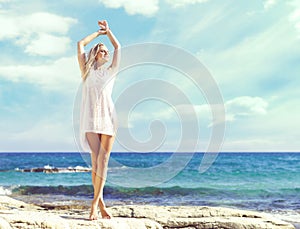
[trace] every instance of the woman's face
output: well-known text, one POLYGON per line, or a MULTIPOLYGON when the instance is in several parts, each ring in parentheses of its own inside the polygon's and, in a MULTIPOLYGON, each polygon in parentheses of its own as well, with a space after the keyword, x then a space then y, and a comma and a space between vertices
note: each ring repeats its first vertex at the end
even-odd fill
POLYGON ((102 60, 106 62, 109 60, 109 52, 107 48, 108 47, 106 47, 103 45, 102 44, 99 48, 96 58, 97 61, 102 60))

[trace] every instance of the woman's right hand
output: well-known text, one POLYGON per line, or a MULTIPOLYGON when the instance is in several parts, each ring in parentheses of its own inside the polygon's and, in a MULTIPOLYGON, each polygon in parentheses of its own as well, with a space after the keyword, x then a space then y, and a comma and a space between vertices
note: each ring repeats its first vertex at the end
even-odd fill
POLYGON ((106 33, 109 29, 109 28, 108 24, 106 20, 102 20, 104 21, 98 21, 98 24, 100 28, 100 31, 104 31, 106 33))

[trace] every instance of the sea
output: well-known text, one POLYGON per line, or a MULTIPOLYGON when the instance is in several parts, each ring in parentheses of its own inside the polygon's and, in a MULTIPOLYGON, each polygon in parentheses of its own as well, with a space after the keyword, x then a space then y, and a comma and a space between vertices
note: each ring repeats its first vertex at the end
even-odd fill
MULTIPOLYGON (((270 213, 286 221, 293 223, 298 228, 300 224, 300 153, 250 153, 246 152, 236 153, 219 153, 211 165, 204 171, 198 170, 205 153, 178 153, 166 152, 144 153, 112 152, 110 157, 107 180, 104 190, 104 198, 108 206, 127 204, 193 206, 216 206, 252 210, 270 213)), ((0 157, 0 195, 7 195, 17 199, 36 204, 40 204, 44 202, 49 202, 53 204, 90 203, 93 196, 93 189, 91 177, 90 154, 86 153, 54 152, 48 153, 43 152, 7 153, 1 152, 0 157)))

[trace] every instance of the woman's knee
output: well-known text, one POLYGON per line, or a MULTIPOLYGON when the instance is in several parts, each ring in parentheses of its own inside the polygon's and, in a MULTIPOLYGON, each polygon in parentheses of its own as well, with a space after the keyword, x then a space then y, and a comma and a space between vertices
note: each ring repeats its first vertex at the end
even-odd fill
POLYGON ((108 135, 104 135, 103 133, 100 137, 101 141, 101 147, 100 151, 104 151, 102 152, 107 153, 109 154, 112 148, 114 141, 114 136, 108 135))
POLYGON ((91 157, 92 171, 95 172, 97 171, 97 166, 98 168, 97 163, 98 165, 97 161, 98 157, 97 159, 97 155, 92 155, 91 157))

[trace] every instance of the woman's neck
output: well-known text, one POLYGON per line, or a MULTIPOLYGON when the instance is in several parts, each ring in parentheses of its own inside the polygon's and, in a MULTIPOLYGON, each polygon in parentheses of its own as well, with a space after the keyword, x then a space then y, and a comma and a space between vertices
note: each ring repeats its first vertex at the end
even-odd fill
POLYGON ((98 62, 96 60, 94 68, 97 69, 102 69, 104 65, 104 63, 98 62))

